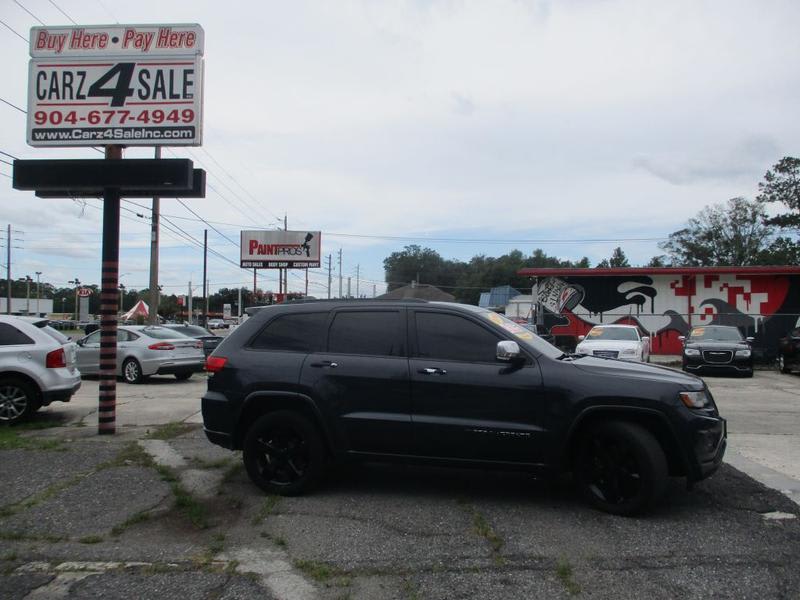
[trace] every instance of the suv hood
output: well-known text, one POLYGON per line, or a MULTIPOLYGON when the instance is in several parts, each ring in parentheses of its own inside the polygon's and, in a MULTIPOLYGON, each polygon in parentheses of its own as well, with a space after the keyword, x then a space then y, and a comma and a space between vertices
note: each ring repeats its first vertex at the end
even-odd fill
POLYGON ((656 381, 676 384, 684 386, 688 389, 702 389, 704 384, 700 378, 687 373, 666 367, 642 363, 631 362, 613 359, 605 359, 588 356, 574 360, 575 367, 583 371, 597 375, 603 375, 634 380, 638 382, 645 381, 656 381))

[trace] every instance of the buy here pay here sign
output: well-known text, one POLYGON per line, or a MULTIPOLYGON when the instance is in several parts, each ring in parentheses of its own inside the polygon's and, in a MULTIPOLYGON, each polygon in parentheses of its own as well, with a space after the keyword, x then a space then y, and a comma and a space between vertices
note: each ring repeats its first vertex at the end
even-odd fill
POLYGON ((164 145, 201 145, 202 139, 203 48, 204 32, 198 24, 166 24, 162 25, 126 25, 55 27, 35 27, 31 29, 28 104, 27 141, 32 146, 164 145))

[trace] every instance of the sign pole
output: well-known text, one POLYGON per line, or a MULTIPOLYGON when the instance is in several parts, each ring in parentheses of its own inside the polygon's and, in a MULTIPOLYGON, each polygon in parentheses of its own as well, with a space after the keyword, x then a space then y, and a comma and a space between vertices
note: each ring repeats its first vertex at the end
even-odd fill
MULTIPOLYGON (((120 199, 119 188, 104 188, 103 223, 100 321, 100 357, 98 434, 114 435, 116 428, 116 418, 117 334, 119 251, 120 213, 120 199)), ((116 160, 122 159, 122 146, 106 146, 105 159, 116 160)))

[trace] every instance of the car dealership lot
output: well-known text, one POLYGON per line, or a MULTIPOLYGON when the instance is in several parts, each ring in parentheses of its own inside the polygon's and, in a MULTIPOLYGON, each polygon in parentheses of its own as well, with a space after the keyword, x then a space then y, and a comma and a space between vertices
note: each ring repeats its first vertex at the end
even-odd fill
MULTIPOLYGON (((1 590, 14 599, 37 587, 40 598, 64 589, 68 598, 102 595, 148 597, 180 593, 200 597, 253 597, 263 589, 278 598, 414 598, 657 597, 796 597, 800 590, 800 509, 784 495, 766 488, 727 465, 689 493, 678 484, 671 486, 665 502, 649 517, 620 518, 594 511, 574 496, 567 481, 536 481, 525 475, 378 465, 336 468, 313 495, 295 498, 267 497, 260 493, 237 465, 239 456, 208 444, 197 422, 203 376, 182 383, 163 376, 142 385, 118 385, 118 436, 96 436, 97 381, 87 380, 73 403, 45 408, 37 421, 52 419, 69 426, 34 432, 36 439, 61 440, 61 450, 12 449, 0 451, 1 479, 10 483, 0 497, 0 536, 3 540, 1 590), (159 434, 143 443, 164 469, 160 472, 131 444, 149 432, 159 434), (185 429, 154 427, 177 421, 193 423, 185 429), (182 507, 175 507, 176 480, 182 491, 182 507)), ((757 371, 753 379, 706 379, 728 423, 731 448, 747 465, 791 477, 793 460, 785 451, 797 453, 800 416, 800 377, 757 371)))

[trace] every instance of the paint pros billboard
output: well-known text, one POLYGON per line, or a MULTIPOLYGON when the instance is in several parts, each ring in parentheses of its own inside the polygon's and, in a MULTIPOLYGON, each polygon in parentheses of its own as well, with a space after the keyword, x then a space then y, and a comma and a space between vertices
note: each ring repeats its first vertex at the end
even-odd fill
POLYGON ((57 27, 32 27, 30 37, 27 143, 32 146, 165 145, 200 145, 202 141, 203 28, 196 24, 128 25, 57 27))
POLYGON ((240 267, 245 268, 319 268, 321 252, 321 232, 295 231, 241 231, 241 254, 240 267))

